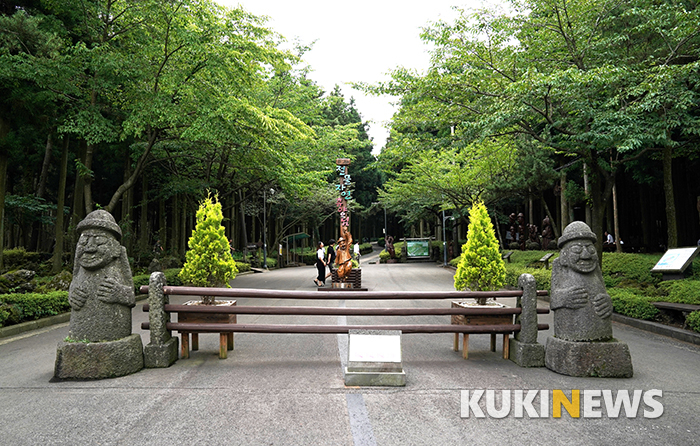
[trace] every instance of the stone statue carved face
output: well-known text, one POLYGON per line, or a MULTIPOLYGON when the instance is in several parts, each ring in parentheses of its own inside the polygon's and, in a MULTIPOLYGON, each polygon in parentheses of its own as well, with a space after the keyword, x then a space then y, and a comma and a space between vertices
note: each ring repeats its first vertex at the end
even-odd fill
POLYGON ((76 255, 76 259, 82 267, 88 270, 94 270, 102 268, 106 266, 119 256, 118 244, 114 236, 107 231, 96 229, 86 229, 81 234, 77 244, 76 255))
POLYGON ((595 247, 590 240, 577 239, 566 244, 562 250, 561 254, 565 259, 566 264, 573 270, 580 273, 590 273, 594 271, 598 263, 597 252, 595 247))

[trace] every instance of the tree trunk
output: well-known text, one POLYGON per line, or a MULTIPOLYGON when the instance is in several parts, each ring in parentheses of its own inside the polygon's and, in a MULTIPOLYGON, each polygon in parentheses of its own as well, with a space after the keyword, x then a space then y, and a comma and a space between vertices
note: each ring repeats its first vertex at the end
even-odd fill
MULTIPOLYGON (((127 234, 123 238, 123 243, 129 253, 133 252, 134 245, 133 198, 134 197, 133 190, 130 189, 123 194, 121 206, 121 225, 127 229, 127 234)), ((126 181, 131 174, 132 167, 131 166, 131 159, 128 151, 127 150, 124 162, 124 175, 123 180, 126 181)))
MULTIPOLYGON (((76 175, 74 187, 72 212, 71 217, 71 222, 68 228, 75 228, 77 225, 85 216, 83 195, 84 191, 84 184, 81 175, 76 175)), ((70 240, 69 242, 70 246, 71 262, 74 257, 75 249, 77 243, 76 234, 74 229, 69 229, 70 240)), ((86 150, 84 142, 80 142, 79 147, 78 160, 82 161, 86 150)))
POLYGON ((139 249, 142 255, 148 251, 149 240, 148 221, 148 201, 147 197, 148 183, 147 176, 143 175, 142 178, 142 193, 140 206, 139 235, 139 249))
POLYGON ((561 232, 563 232, 564 228, 570 223, 569 218, 569 208, 568 201, 566 198, 567 178, 567 174, 562 171, 560 180, 561 190, 560 196, 561 198, 561 232))
POLYGON ((179 229, 180 219, 179 198, 179 194, 175 193, 172 197, 172 208, 171 219, 172 223, 171 234, 171 248, 174 256, 179 258, 180 254, 180 246, 179 229))
POLYGON ((88 172, 83 179, 84 183, 84 189, 85 211, 86 215, 93 211, 93 202, 91 186, 92 180, 94 175, 92 171, 92 164, 94 151, 95 147, 94 144, 88 144, 86 149, 85 156, 85 160, 84 165, 88 172))
POLYGON ((613 212, 613 217, 616 251, 618 253, 622 252, 621 241, 621 236, 619 226, 618 201, 617 203, 617 190, 616 185, 617 184, 613 183, 612 190, 613 212))
POLYGON ((161 197, 159 200, 159 222, 158 237, 163 250, 167 250, 167 224, 166 213, 165 198, 161 197))
MULTIPOLYGON (((583 168, 584 190, 585 195, 586 199, 585 210, 585 215, 586 223, 590 226, 592 226, 593 212, 591 208, 591 186, 589 180, 589 168, 587 163, 584 163, 583 168)), ((596 234, 600 237, 601 237, 601 234, 596 234)), ((602 215, 600 218, 602 219, 602 215)))
MULTIPOLYGON (((7 191, 6 184, 7 186, 7 173, 8 159, 9 157, 6 151, 0 150, 0 269, 4 268, 4 258, 3 253, 5 245, 4 235, 5 233, 4 221, 5 209, 5 199, 7 191)), ((4 136, 2 134, 2 127, 0 130, 0 137, 4 136)))
POLYGON ((55 231, 55 242, 52 260, 52 268, 51 273, 56 274, 60 272, 63 266, 64 225, 64 217, 65 197, 67 177, 67 164, 69 141, 68 136, 64 136, 64 141, 60 164, 60 171, 58 193, 58 198, 55 231))
POLYGON ((668 238, 667 245, 667 249, 677 248, 678 244, 678 238, 675 203, 673 184, 672 167, 673 151, 671 147, 667 146, 663 148, 663 165, 664 191, 668 238))

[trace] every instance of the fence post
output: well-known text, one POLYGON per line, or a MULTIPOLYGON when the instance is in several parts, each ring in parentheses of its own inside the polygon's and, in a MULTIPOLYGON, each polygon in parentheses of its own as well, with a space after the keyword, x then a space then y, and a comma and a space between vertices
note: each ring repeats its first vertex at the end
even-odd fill
POLYGON ((157 368, 168 367, 178 359, 178 337, 172 337, 171 332, 167 330, 166 325, 170 320, 169 313, 165 312, 164 306, 169 302, 169 298, 164 294, 163 289, 166 283, 165 275, 161 272, 155 272, 150 275, 148 300, 149 306, 150 343, 145 346, 144 351, 145 368, 157 368))
POLYGON ((522 308, 521 314, 517 315, 515 323, 521 325, 521 329, 510 341, 510 351, 509 358, 517 364, 523 367, 543 367, 545 364, 545 350, 543 345, 537 342, 538 329, 537 310, 537 293, 536 282, 533 276, 529 274, 522 274, 518 280, 518 285, 523 291, 522 296, 517 298, 517 307, 522 308))

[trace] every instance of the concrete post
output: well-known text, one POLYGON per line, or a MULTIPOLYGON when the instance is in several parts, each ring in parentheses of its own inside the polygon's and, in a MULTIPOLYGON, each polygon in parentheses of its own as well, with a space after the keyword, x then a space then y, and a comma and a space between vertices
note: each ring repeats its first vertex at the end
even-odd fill
POLYGON ((178 338, 172 336, 166 325, 170 320, 169 313, 165 312, 164 306, 169 302, 169 298, 164 293, 163 289, 166 283, 165 275, 161 272, 155 272, 150 275, 148 300, 149 306, 150 343, 145 346, 144 355, 145 367, 150 368, 168 367, 178 359, 178 338))
POLYGON ((522 309, 522 313, 516 316, 516 324, 521 324, 521 329, 510 341, 510 347, 509 358, 522 367, 543 367, 545 364, 545 350, 544 345, 538 343, 537 340, 538 331, 536 282, 533 276, 529 274, 522 274, 518 280, 518 285, 523 291, 523 295, 517 299, 517 306, 522 309))

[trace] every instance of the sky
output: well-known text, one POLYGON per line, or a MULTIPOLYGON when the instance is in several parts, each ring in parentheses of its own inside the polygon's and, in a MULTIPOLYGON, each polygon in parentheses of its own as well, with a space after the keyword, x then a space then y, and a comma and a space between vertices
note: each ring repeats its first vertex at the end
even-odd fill
POLYGON ((421 29, 430 23, 440 20, 451 21, 458 15, 451 6, 457 6, 467 9, 480 6, 480 0, 432 0, 428 1, 364 0, 339 1, 325 0, 296 1, 290 0, 215 0, 221 4, 232 8, 239 5, 256 16, 268 16, 267 27, 282 35, 292 44, 297 38, 303 45, 315 42, 312 50, 304 55, 304 60, 313 70, 309 77, 328 92, 332 91, 336 84, 340 86, 346 99, 354 98, 356 107, 364 121, 368 121, 370 126, 369 135, 375 145, 373 153, 377 153, 385 144, 389 132, 386 126, 396 109, 392 104, 396 99, 389 96, 375 97, 366 95, 347 84, 353 82, 376 83, 389 80, 391 71, 399 67, 411 68, 422 72, 429 67, 429 47, 420 40, 421 29))

